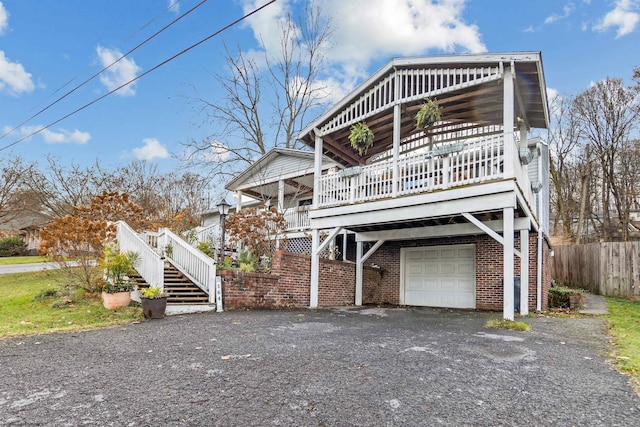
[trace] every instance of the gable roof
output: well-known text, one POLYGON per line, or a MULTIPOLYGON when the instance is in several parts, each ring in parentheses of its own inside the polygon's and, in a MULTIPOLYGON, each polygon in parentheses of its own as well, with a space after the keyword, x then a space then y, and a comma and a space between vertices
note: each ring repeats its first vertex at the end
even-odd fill
MULTIPOLYGON (((285 195, 303 192, 306 193, 310 192, 313 186, 314 162, 314 152, 277 147, 272 149, 229 182, 225 187, 228 191, 241 191, 256 198, 270 198, 278 195, 278 181, 283 180, 285 184, 285 195)), ((337 166, 337 163, 325 157, 321 168, 325 170, 337 166)))
POLYGON ((515 116, 523 118, 528 126, 534 128, 548 128, 549 118, 545 83, 540 52, 520 52, 429 56, 392 59, 346 97, 313 121, 300 133, 299 140, 311 147, 315 147, 315 135, 323 137, 326 154, 345 165, 361 163, 389 149, 394 127, 394 106, 400 105, 402 110, 400 122, 401 138, 411 139, 416 133, 414 116, 425 98, 436 99, 443 112, 443 121, 432 134, 450 132, 451 123, 468 123, 473 126, 502 125, 503 86, 497 83, 503 79, 504 69, 513 65, 515 72, 515 116), (349 147, 348 136, 352 125, 363 120, 375 134, 374 146, 363 156, 359 156, 349 147))

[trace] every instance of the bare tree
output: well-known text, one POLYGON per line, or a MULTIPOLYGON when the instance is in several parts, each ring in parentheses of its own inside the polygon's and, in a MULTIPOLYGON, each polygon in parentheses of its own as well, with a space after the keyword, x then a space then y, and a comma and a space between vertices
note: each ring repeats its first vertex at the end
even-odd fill
POLYGON ((21 157, 10 156, 2 160, 0 168, 0 225, 13 220, 25 209, 29 199, 24 197, 20 197, 25 172, 29 167, 21 157))
POLYGON ((42 171, 34 165, 27 170, 24 176, 24 183, 41 205, 54 217, 61 217, 72 214, 74 208, 89 203, 92 197, 98 194, 104 189, 100 171, 97 160, 95 166, 83 167, 75 163, 64 165, 56 158, 49 156, 46 161, 46 168, 42 171))
POLYGON ((183 160, 191 166, 204 167, 219 183, 224 182, 275 146, 296 148, 296 137, 304 125, 308 111, 318 104, 322 88, 316 85, 317 76, 324 59, 323 52, 327 49, 331 28, 330 21, 322 16, 320 8, 308 6, 300 20, 289 14, 278 23, 280 42, 277 52, 266 51, 261 61, 240 49, 234 54, 225 46, 228 73, 215 75, 224 99, 217 101, 199 100, 208 122, 214 129, 210 136, 200 140, 190 140, 184 144, 183 160))
POLYGON ((617 211, 619 231, 623 240, 628 240, 629 214, 630 206, 626 188, 624 182, 624 171, 620 171, 622 153, 628 143, 640 117, 640 107, 637 102, 638 89, 624 86, 622 79, 610 78, 605 80, 597 83, 577 96, 574 103, 584 137, 593 148, 594 160, 598 162, 598 166, 602 174, 600 186, 603 240, 608 241, 612 239, 612 234, 615 229, 611 221, 611 208, 617 211))

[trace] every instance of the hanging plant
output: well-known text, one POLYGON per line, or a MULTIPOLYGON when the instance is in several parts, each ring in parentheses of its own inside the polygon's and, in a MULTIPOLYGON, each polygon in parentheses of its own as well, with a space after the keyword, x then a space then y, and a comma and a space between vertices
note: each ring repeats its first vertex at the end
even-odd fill
POLYGON ((353 148, 357 150, 360 155, 366 154, 366 150, 373 145, 374 134, 367 125, 363 122, 355 123, 351 128, 351 132, 349 136, 349 140, 353 148))
POLYGON ((441 120, 441 113, 440 108, 435 101, 427 98, 421 106, 415 117, 416 123, 416 128, 419 130, 424 130, 430 127, 437 122, 441 120))

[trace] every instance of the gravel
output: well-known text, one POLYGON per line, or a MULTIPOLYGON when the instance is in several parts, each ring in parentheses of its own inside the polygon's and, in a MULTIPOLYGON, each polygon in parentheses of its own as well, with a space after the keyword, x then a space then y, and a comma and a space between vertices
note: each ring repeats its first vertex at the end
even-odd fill
POLYGON ((531 332, 518 332, 484 328, 485 321, 499 317, 499 313, 420 308, 364 308, 320 310, 240 311, 175 316, 114 328, 0 340, 0 425, 40 425, 73 426, 87 424, 109 426, 209 425, 232 426, 392 426, 398 425, 517 426, 640 426, 640 397, 633 391, 628 378, 611 369, 604 322, 598 318, 530 318, 531 332))

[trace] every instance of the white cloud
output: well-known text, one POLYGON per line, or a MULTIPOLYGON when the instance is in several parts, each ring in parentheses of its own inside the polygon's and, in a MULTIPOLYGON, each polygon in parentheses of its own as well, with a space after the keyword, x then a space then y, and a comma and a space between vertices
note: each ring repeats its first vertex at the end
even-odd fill
MULTIPOLYGON (((85 132, 75 129, 72 131, 66 129, 60 128, 56 130, 46 129, 39 132, 35 135, 40 135, 46 144, 63 144, 68 143, 82 145, 87 143, 91 139, 91 135, 87 132, 85 132)), ((30 126, 25 126, 21 127, 16 131, 23 137, 38 131, 44 127, 41 125, 34 125, 30 126)), ((4 128, 5 133, 12 129, 8 126, 4 128)))
POLYGON ((167 0, 167 3, 169 10, 177 14, 179 13, 180 9, 180 7, 179 0, 167 0))
MULTIPOLYGON (((100 75, 100 80, 110 92, 115 89, 136 77, 137 73, 141 71, 141 68, 137 66, 134 60, 129 58, 123 58, 113 65, 100 75)), ((96 52, 103 67, 106 67, 113 63, 122 56, 121 52, 115 49, 104 48, 98 45, 96 52)), ((135 84, 131 84, 120 89, 115 93, 121 96, 131 96, 135 95, 135 84)))
POLYGON ((0 3, 0 35, 3 35, 6 30, 8 27, 8 22, 9 14, 1 1, 0 3))
POLYGON ((150 160, 167 158, 171 155, 166 148, 157 139, 153 138, 145 138, 141 141, 145 144, 142 147, 133 149, 132 152, 134 157, 139 160, 150 160))
POLYGON ((559 20, 567 18, 572 13, 575 8, 573 4, 569 3, 563 7, 563 14, 557 14, 555 13, 549 16, 545 19, 544 24, 551 24, 559 20))
POLYGON ((4 51, 0 51, 0 92, 5 92, 13 95, 17 95, 24 92, 29 92, 34 90, 34 84, 31 78, 31 74, 25 71, 23 65, 17 62, 11 62, 5 55, 4 51))
POLYGON ((617 28, 616 34, 616 38, 619 38, 633 32, 640 21, 640 6, 637 0, 617 0, 615 3, 615 8, 607 13, 593 29, 597 31, 603 32, 613 27, 617 28))
MULTIPOLYGON (((396 0, 324 0, 319 4, 325 16, 330 16, 335 29, 332 35, 332 44, 324 53, 333 75, 340 75, 339 79, 333 78, 334 82, 355 81, 361 76, 372 61, 399 56, 424 55, 431 51, 450 53, 459 52, 485 52, 487 47, 482 43, 479 28, 464 21, 465 0, 407 0, 400 2, 396 0)), ((247 20, 257 40, 262 40, 265 49, 269 52, 276 52, 279 47, 280 32, 277 25, 296 1, 285 1, 276 2, 247 20)), ((246 12, 264 2, 259 0, 244 0, 246 12)))
POLYGON ((224 144, 217 141, 211 141, 211 147, 210 151, 203 156, 204 158, 213 162, 224 162, 230 157, 231 153, 227 147, 224 144))

